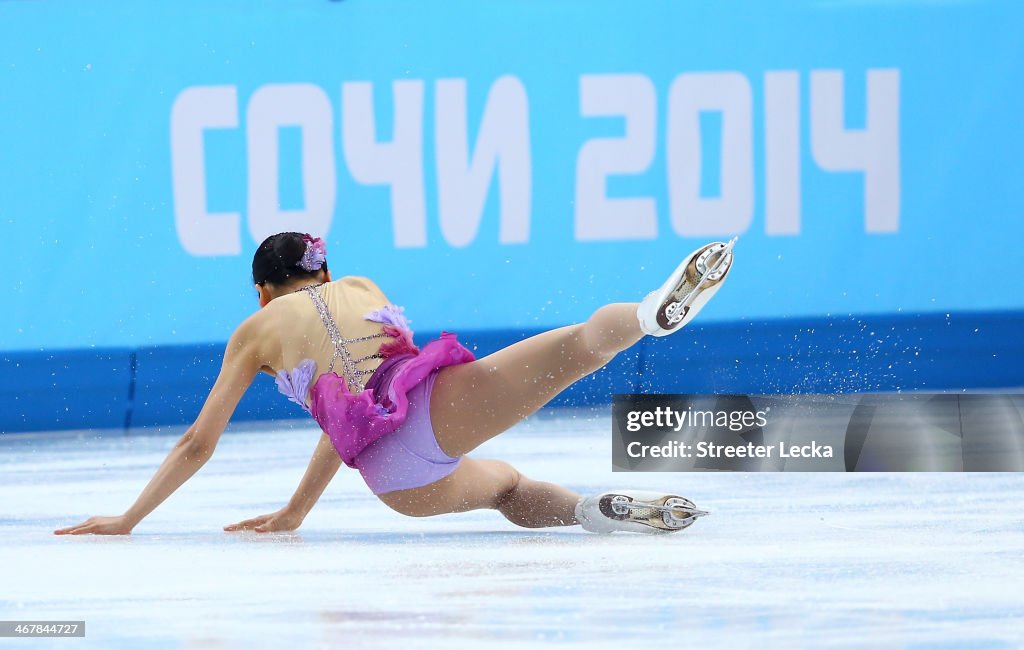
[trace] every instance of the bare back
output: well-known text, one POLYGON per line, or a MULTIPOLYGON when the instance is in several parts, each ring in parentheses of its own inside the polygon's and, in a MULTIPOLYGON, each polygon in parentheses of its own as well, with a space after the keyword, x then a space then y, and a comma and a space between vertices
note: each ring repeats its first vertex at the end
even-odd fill
MULTIPOLYGON (((264 372, 274 375, 281 370, 290 371, 306 359, 311 359, 317 363, 313 381, 328 370, 335 352, 335 347, 320 315, 307 292, 300 290, 294 293, 278 297, 253 316, 254 320, 252 332, 257 339, 257 347, 264 372)), ((318 289, 331 316, 345 338, 352 339, 382 333, 381 323, 365 320, 364 315, 390 304, 381 290, 368 277, 348 276, 325 284, 318 289)), ((348 344, 352 359, 362 359, 377 353, 382 342, 390 339, 376 338, 348 344)), ((380 358, 368 358, 358 364, 358 368, 373 371, 380 363, 380 358)), ((335 363, 334 371, 343 376, 344 369, 339 358, 335 363)))

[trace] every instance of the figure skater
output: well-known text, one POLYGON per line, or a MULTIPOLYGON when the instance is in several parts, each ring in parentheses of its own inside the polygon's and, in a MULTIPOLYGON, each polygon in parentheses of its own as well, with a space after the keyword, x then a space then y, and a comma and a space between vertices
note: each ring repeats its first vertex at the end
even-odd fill
POLYGON ((323 239, 288 231, 267 238, 253 255, 252 272, 261 308, 240 324, 227 343, 222 368, 198 417, 176 444, 133 505, 119 516, 95 516, 80 524, 56 530, 56 534, 129 534, 133 528, 207 462, 240 399, 260 370, 275 377, 282 394, 312 415, 324 432, 296 492, 283 509, 227 526, 223 530, 287 531, 297 529, 343 463, 358 470, 372 492, 396 512, 417 517, 487 508, 496 510, 518 526, 533 528, 576 525, 601 534, 615 531, 666 532, 681 530, 705 513, 678 495, 625 490, 584 497, 565 487, 526 477, 506 462, 468 457, 473 450, 535 412, 566 387, 598 369, 646 335, 666 336, 687 324, 721 286, 731 269, 733 242, 708 244, 688 255, 662 286, 640 302, 602 305, 586 322, 543 332, 478 360, 449 332, 417 349, 402 308, 393 305, 377 285, 365 277, 330 278, 323 239))

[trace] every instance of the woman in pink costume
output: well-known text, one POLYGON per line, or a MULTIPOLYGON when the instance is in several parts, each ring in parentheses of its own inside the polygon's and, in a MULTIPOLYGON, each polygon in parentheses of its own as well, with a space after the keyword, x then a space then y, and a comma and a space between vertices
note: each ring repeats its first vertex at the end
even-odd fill
POLYGON ((704 513, 678 495, 625 490, 584 497, 560 485, 528 478, 504 461, 472 458, 467 453, 531 415, 569 385, 607 364, 614 356, 647 335, 666 336, 689 322, 722 284, 731 269, 733 242, 708 244, 688 255, 663 285, 639 303, 613 303, 598 308, 586 322, 550 330, 478 359, 449 332, 417 349, 402 308, 394 305, 370 279, 358 276, 331 281, 323 240, 299 233, 282 233, 266 238, 253 257, 253 276, 261 308, 239 325, 227 344, 222 369, 194 424, 183 435, 134 504, 123 515, 93 517, 80 524, 54 531, 58 534, 126 534, 207 462, 240 399, 260 370, 275 377, 281 393, 311 414, 324 432, 303 478, 290 502, 279 511, 227 526, 225 530, 283 531, 298 528, 342 463, 358 470, 371 490, 389 507, 408 516, 426 516, 485 508, 494 509, 519 526, 534 528, 580 524, 586 530, 602 533, 617 531, 668 532, 684 529, 704 513))

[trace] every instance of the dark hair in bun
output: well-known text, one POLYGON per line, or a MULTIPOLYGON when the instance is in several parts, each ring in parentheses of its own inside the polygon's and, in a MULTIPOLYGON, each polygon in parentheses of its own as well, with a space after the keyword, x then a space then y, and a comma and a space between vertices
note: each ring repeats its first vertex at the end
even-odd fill
MULTIPOLYGON (((253 255, 252 272, 253 283, 261 285, 268 283, 275 285, 283 285, 295 279, 313 278, 321 271, 328 271, 325 259, 319 267, 307 271, 311 255, 306 250, 313 242, 318 242, 322 251, 322 241, 313 238, 307 234, 292 232, 285 232, 273 235, 264 240, 253 255)), ((321 255, 316 261, 323 260, 321 255)))

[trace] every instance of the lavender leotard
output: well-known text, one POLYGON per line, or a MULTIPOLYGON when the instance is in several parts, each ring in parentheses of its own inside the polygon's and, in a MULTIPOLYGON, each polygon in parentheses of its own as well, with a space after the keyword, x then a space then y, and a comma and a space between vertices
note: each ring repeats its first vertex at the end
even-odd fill
MULTIPOLYGON (((432 387, 438 371, 436 369, 406 393, 409 404, 405 421, 398 429, 372 443, 356 456, 354 464, 373 493, 377 494, 423 486, 438 480, 454 471, 462 459, 448 456, 438 445, 430 420, 429 405, 432 387)), ((376 396, 385 393, 396 372, 396 368, 410 360, 402 357, 394 366, 386 367, 393 357, 381 363, 382 371, 375 372, 367 384, 367 390, 373 390, 376 396)))
POLYGON ((430 422, 429 398, 439 368, 474 361, 474 354, 457 342, 455 334, 446 332, 420 349, 413 344, 411 331, 400 307, 391 305, 367 314, 363 318, 384 324, 383 333, 357 339, 345 339, 330 314, 316 286, 303 289, 310 295, 331 337, 335 350, 330 369, 319 377, 310 390, 309 383, 316 369, 316 362, 308 358, 292 371, 280 371, 276 381, 281 392, 308 411, 327 434, 345 465, 358 469, 369 487, 376 494, 422 486, 440 479, 454 471, 461 459, 447 456, 438 445, 430 422), (392 340, 381 345, 378 354, 353 360, 347 350, 347 343, 385 336, 392 340), (384 358, 364 387, 358 363, 370 358, 384 358), (340 357, 343 363, 345 377, 333 371, 334 361, 340 357), (306 407, 305 396, 308 389, 311 405, 306 407))

